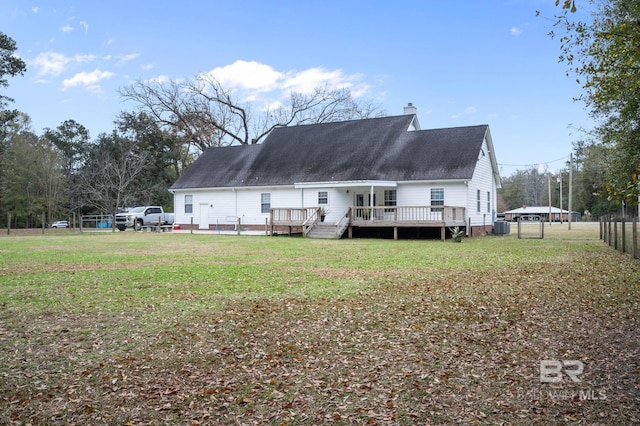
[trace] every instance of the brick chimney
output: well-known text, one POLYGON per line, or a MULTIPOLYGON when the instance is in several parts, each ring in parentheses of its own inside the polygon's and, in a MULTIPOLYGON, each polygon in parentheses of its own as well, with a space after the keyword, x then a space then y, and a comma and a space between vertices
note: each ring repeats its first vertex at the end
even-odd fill
POLYGON ((411 102, 406 106, 404 108, 404 114, 409 115, 409 114, 413 114, 413 115, 417 114, 417 109, 411 102))

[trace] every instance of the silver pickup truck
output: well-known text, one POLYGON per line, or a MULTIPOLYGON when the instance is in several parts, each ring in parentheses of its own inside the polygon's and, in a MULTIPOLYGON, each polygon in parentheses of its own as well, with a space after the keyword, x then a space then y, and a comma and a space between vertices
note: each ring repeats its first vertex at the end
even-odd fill
POLYGON ((173 225, 174 221, 174 215, 171 213, 165 213, 162 207, 158 206, 141 206, 130 209, 126 212, 116 214, 115 219, 116 226, 121 232, 129 228, 133 228, 137 230, 141 230, 143 226, 160 226, 173 225))

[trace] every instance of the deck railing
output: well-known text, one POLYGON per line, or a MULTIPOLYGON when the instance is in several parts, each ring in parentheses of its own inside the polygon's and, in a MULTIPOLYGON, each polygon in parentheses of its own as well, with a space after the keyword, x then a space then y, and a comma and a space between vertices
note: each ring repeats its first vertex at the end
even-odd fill
POLYGON ((338 238, 342 236, 342 235, 349 225, 350 221, 350 213, 351 209, 349 208, 348 208, 341 217, 339 221, 336 224, 336 234, 338 238))
POLYGON ((465 207, 437 206, 405 206, 363 207, 359 206, 351 208, 351 221, 355 224, 366 221, 378 223, 413 223, 417 224, 424 223, 439 223, 464 222, 465 218, 465 207))
POLYGON ((313 207, 311 208, 273 208, 270 210, 271 224, 276 225, 301 226, 311 218, 318 215, 319 207, 313 207))
MULTIPOLYGON (((355 206, 349 208, 336 224, 336 232, 341 235, 348 226, 372 227, 401 226, 465 226, 465 208, 448 206, 381 206, 377 207, 355 206)), ((320 220, 321 209, 316 207, 308 208, 272 208, 270 212, 272 232, 275 226, 301 227, 302 233, 306 235, 320 220)))

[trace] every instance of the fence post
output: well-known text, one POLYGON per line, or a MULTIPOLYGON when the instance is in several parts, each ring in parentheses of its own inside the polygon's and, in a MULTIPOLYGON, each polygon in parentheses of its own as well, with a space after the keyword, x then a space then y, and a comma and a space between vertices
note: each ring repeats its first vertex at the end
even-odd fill
POLYGON ((11 213, 8 213, 7 216, 7 235, 11 235, 10 234, 11 213))
POLYGON ((626 247, 626 229, 625 216, 623 215, 621 219, 621 245, 622 245, 621 249, 622 253, 625 253, 626 247))
POLYGON ((238 216, 237 223, 237 235, 241 235, 240 234, 241 218, 239 217, 238 216))
POLYGON ((190 234, 193 234, 193 215, 190 219, 190 234))
POLYGON ((614 221, 614 247, 617 251, 618 247, 618 223, 617 219, 615 220, 614 221))
POLYGON ((612 216, 609 216, 608 219, 608 239, 607 241, 609 246, 612 246, 612 240, 611 242, 612 234, 612 225, 611 220, 612 222, 612 216))
POLYGON ((604 239, 603 232, 603 220, 602 216, 600 216, 599 221, 599 227, 600 239, 602 240, 604 239))
POLYGON ((636 218, 636 220, 632 220, 632 256, 635 258, 640 258, 638 251, 638 242, 637 225, 638 221, 640 218, 636 218))

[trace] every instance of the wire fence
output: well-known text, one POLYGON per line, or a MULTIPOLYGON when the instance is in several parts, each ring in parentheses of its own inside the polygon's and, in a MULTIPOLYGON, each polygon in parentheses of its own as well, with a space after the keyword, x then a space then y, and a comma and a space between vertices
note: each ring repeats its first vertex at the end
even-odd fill
POLYGON ((606 216, 600 218, 600 239, 612 247, 624 253, 629 253, 634 259, 640 259, 640 254, 638 244, 638 217, 622 217, 606 216))
POLYGON ((518 218, 518 239, 544 239, 544 222, 540 216, 528 216, 526 219, 522 218, 518 218))

